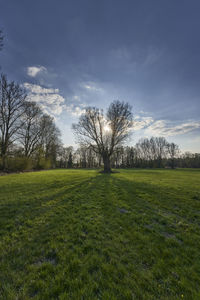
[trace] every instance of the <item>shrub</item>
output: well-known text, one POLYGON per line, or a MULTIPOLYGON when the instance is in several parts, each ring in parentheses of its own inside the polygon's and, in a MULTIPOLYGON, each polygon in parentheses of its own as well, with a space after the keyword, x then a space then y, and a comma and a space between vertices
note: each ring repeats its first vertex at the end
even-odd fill
POLYGON ((51 167, 51 161, 49 159, 41 158, 40 158, 35 167, 35 169, 40 170, 46 169, 50 169, 51 167))
POLYGON ((24 171, 33 169, 33 163, 32 159, 24 157, 16 157, 12 158, 7 158, 6 163, 6 169, 9 171, 24 171))

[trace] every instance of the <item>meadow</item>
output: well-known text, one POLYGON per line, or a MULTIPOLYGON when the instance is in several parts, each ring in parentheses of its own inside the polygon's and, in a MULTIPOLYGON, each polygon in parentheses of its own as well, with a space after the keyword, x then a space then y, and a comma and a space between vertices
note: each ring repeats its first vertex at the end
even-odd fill
POLYGON ((160 299, 200 299, 200 169, 157 170, 132 169, 120 171, 114 174, 102 174, 95 170, 55 170, 8 175, 0 177, 0 299, 66 299, 75 300, 120 299, 124 300, 135 299, 155 300, 160 299))

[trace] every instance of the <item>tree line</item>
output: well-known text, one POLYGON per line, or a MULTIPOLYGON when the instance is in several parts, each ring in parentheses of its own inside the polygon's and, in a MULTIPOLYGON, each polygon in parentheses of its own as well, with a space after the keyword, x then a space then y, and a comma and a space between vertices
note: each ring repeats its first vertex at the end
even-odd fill
MULTIPOLYGON (((124 146, 118 147, 111 157, 111 168, 173 168, 200 168, 200 154, 198 153, 193 154, 189 152, 181 153, 177 145, 176 144, 167 142, 167 140, 162 137, 153 137, 149 139, 142 139, 134 146, 124 146), (158 145, 153 149, 148 149, 147 153, 146 144, 144 150, 144 144, 150 142, 158 145), (160 149, 156 147, 158 147, 159 139, 166 144, 160 155, 160 149)), ((57 163, 57 167, 62 168, 101 168, 103 164, 101 156, 95 152, 92 148, 82 146, 75 150, 72 146, 69 147, 64 147, 59 159, 57 163)))

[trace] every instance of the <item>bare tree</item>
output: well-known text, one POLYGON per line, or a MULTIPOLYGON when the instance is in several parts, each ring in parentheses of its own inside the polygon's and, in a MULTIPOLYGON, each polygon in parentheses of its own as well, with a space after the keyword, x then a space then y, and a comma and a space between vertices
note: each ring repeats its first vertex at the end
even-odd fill
MULTIPOLYGON (((69 159, 70 153, 73 154, 74 151, 72 146, 66 147, 61 146, 60 149, 60 167, 67 168, 69 159)), ((72 157, 73 159, 73 156, 72 157)))
POLYGON ((167 143, 167 149, 170 159, 170 164, 172 169, 176 168, 175 167, 175 159, 179 153, 180 152, 179 149, 178 145, 174 143, 167 143))
POLYGON ((0 84, 0 139, 1 143, 0 148, 1 151, 0 156, 2 157, 3 167, 5 170, 6 157, 9 146, 14 142, 16 138, 16 134, 19 129, 21 125, 21 118, 24 113, 25 107, 25 103, 26 95, 23 89, 17 84, 13 81, 9 83, 5 75, 1 75, 0 84))
POLYGON ((26 102, 25 105, 25 112, 23 116, 21 118, 21 125, 18 131, 19 143, 23 146, 23 150, 24 154, 26 157, 30 157, 34 152, 36 150, 40 140, 41 132, 40 120, 42 116, 42 112, 38 105, 34 102, 26 102))
POLYGON ((145 166, 151 167, 155 165, 160 168, 160 166, 161 168, 163 163, 163 159, 167 157, 167 142, 165 138, 163 137, 151 137, 150 139, 146 138, 144 138, 140 139, 138 143, 136 145, 136 150, 140 159, 142 164, 145 166))
POLYGON ((73 160, 72 151, 71 153, 70 151, 69 156, 67 163, 67 168, 72 168, 73 166, 73 160))
POLYGON ((167 146, 167 142, 165 138, 163 137, 157 137, 153 138, 154 140, 156 152, 156 156, 158 164, 159 169, 161 166, 162 168, 162 162, 163 158, 165 158, 167 154, 166 152, 167 146))
POLYGON ((110 104, 106 116, 104 116, 103 111, 97 108, 87 108, 85 113, 80 118, 78 124, 73 124, 72 128, 80 143, 88 147, 92 148, 95 152, 100 154, 103 160, 104 168, 105 173, 111 173, 110 159, 116 148, 124 143, 128 137, 130 133, 130 129, 132 126, 132 114, 130 104, 118 101, 115 101, 110 104))
POLYGON ((143 162, 144 163, 150 165, 152 160, 153 160, 155 155, 155 151, 156 147, 155 148, 154 138, 150 138, 152 139, 150 140, 147 138, 141 138, 136 145, 136 148, 140 157, 140 158, 143 162))
POLYGON ((54 120, 51 116, 44 114, 46 115, 43 115, 40 121, 40 128, 41 132, 40 137, 40 147, 44 155, 45 160, 49 159, 50 160, 53 167, 56 167, 56 159, 59 154, 60 147, 62 143, 61 142, 60 138, 61 134, 60 131, 55 124, 54 120))

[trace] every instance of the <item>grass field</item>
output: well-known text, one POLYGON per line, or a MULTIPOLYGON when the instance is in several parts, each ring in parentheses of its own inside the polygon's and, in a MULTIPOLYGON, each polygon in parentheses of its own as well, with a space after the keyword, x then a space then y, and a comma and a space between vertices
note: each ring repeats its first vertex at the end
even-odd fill
POLYGON ((101 174, 94 170, 55 170, 30 173, 8 175, 0 177, 0 299, 68 299, 72 300, 123 299, 156 299, 200 299, 200 170, 122 170, 118 173, 109 175, 101 174))

